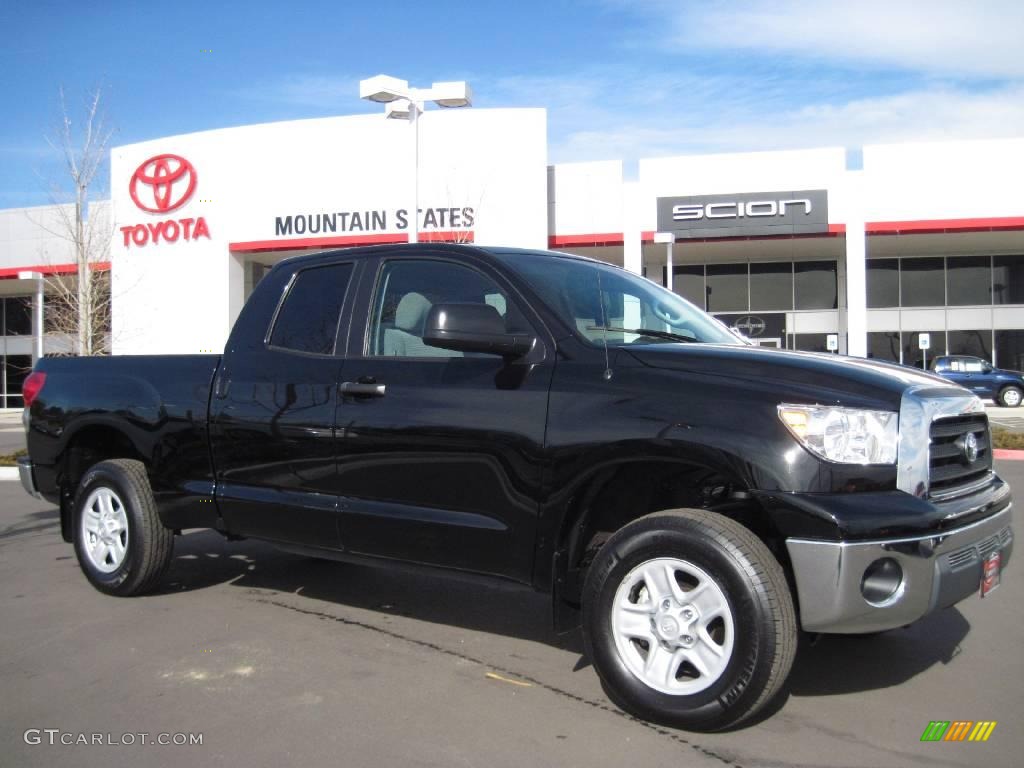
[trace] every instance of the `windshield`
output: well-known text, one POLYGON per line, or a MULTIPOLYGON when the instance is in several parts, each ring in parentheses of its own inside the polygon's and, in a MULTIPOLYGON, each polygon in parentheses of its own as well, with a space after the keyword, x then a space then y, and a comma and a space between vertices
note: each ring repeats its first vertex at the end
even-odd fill
POLYGON ((594 344, 621 345, 635 343, 662 343, 685 342, 740 344, 745 343, 722 324, 679 296, 651 281, 618 268, 594 262, 561 257, 541 252, 503 251, 499 253, 510 267, 524 278, 546 303, 586 340, 594 344), (647 330, 656 336, 644 335, 647 330))

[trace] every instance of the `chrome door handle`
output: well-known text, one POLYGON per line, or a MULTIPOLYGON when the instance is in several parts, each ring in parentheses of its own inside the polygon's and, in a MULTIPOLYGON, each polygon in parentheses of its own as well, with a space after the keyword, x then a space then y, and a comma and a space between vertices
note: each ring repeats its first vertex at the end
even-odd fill
POLYGON ((339 389, 341 394, 349 396, 360 397, 383 397, 385 394, 385 384, 354 382, 341 382, 339 389))

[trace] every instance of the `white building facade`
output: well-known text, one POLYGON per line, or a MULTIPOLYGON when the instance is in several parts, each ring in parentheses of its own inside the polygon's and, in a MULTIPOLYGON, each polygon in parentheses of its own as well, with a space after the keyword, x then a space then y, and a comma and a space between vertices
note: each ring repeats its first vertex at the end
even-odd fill
MULTIPOLYGON (((266 269, 284 257, 323 249, 409 241, 412 199, 419 201, 419 240, 562 249, 615 263, 663 283, 765 345, 883 358, 913 364, 926 354, 974 353, 1004 367, 1024 369, 1024 140, 866 146, 855 152, 837 148, 642 159, 634 178, 627 178, 621 161, 548 165, 545 111, 540 109, 430 110, 419 118, 418 154, 410 124, 367 115, 257 125, 170 137, 116 148, 111 152, 110 257, 97 267, 111 270, 113 306, 111 344, 114 355, 219 352, 245 299, 266 269), (929 350, 919 350, 921 333, 928 334, 929 350)), ((49 235, 43 222, 59 208, 0 210, 0 295, 4 304, 4 402, 15 407, 33 330, 24 310, 34 286, 22 273, 65 271, 75 258, 67 243, 49 235)))

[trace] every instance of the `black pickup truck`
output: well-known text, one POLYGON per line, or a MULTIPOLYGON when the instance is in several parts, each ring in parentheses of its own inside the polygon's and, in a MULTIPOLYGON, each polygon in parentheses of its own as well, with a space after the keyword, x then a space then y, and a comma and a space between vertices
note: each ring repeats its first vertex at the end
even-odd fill
POLYGON ((588 653, 611 699, 638 716, 692 729, 720 729, 750 718, 780 692, 795 656, 798 633, 868 633, 899 627, 996 585, 1012 549, 1010 490, 993 471, 988 420, 977 396, 941 378, 876 361, 755 348, 672 292, 619 268, 572 255, 474 246, 413 245, 334 251, 285 260, 259 283, 237 320, 222 356, 157 356, 41 360, 24 386, 29 457, 19 465, 25 489, 60 506, 62 532, 94 587, 113 595, 132 595, 155 589, 171 562, 174 536, 185 528, 210 527, 230 537, 252 537, 316 557, 444 567, 510 579, 551 593, 558 626, 581 619, 588 653))

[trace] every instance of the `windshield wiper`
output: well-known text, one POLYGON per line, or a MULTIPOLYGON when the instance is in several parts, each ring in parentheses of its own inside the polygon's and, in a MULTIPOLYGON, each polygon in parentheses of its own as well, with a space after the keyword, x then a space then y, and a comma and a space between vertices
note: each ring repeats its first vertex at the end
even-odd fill
POLYGON ((697 339, 692 337, 661 330, 640 328, 630 329, 607 326, 587 326, 587 330, 591 330, 628 333, 643 336, 658 338, 686 343, 698 343, 697 339))

